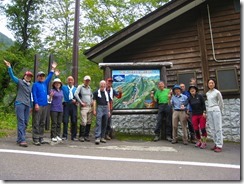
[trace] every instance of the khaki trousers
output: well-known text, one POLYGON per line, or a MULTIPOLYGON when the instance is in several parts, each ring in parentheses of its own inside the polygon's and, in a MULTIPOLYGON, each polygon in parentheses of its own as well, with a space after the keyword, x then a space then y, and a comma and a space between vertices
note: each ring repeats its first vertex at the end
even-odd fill
POLYGON ((177 111, 173 110, 172 120, 173 132, 172 131, 173 136, 173 140, 176 140, 177 142, 178 136, 178 122, 180 121, 182 128, 183 133, 183 137, 182 138, 183 142, 187 142, 187 123, 186 112, 184 111, 177 111))

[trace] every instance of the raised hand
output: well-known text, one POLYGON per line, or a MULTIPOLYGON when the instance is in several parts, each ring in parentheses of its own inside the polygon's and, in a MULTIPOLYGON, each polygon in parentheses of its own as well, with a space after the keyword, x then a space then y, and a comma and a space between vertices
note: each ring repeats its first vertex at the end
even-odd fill
POLYGON ((55 69, 57 67, 57 63, 54 61, 53 60, 51 67, 52 65, 52 69, 55 69))
POLYGON ((10 62, 9 62, 5 60, 4 61, 7 67, 11 67, 11 66, 10 62))
POLYGON ((60 70, 55 70, 54 74, 55 72, 55 76, 59 76, 60 74, 60 70))

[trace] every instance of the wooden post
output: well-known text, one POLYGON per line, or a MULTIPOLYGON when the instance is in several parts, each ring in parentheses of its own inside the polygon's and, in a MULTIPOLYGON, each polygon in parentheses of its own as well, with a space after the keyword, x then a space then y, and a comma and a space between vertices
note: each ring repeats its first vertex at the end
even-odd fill
POLYGON ((37 79, 37 75, 36 77, 38 71, 39 61, 39 55, 37 54, 35 54, 34 59, 34 81, 35 83, 37 79))
MULTIPOLYGON (((45 125, 45 130, 49 130, 50 128, 50 103, 48 103, 47 113, 45 125)), ((49 57, 48 74, 50 72, 52 63, 54 60, 54 58, 52 54, 50 54, 49 57)), ((47 89, 48 92, 47 92, 49 95, 49 90, 50 92, 52 82, 50 82, 47 89)))
POLYGON ((80 0, 76 0, 75 9, 75 19, 74 28, 73 45, 73 62, 72 66, 73 66, 72 70, 72 74, 74 78, 74 85, 77 86, 78 84, 78 64, 79 48, 79 23, 80 7, 80 0))

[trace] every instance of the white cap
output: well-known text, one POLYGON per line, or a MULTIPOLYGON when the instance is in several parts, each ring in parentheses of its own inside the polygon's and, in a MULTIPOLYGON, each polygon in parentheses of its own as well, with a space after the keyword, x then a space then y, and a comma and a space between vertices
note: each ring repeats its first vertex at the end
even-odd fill
POLYGON ((91 80, 90 75, 89 77, 88 75, 84 77, 84 80, 91 80))

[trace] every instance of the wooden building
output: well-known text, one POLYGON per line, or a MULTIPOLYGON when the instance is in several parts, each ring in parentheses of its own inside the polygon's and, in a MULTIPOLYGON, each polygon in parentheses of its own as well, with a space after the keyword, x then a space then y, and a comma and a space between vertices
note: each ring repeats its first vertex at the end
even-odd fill
POLYGON ((173 0, 108 38, 85 52, 88 59, 97 63, 151 62, 172 62, 174 67, 167 69, 167 79, 168 87, 172 87, 176 83, 182 78, 193 75, 197 78, 197 84, 201 92, 207 92, 206 82, 209 77, 218 78, 219 88, 227 98, 239 97, 240 75, 240 1, 236 0, 173 0), (234 85, 227 86, 230 83, 234 85))
MULTIPOLYGON (((90 61, 97 63, 124 63, 128 62, 132 63, 167 62, 173 63, 173 67, 166 69, 167 83, 167 87, 172 87, 175 83, 183 82, 187 85, 191 77, 196 77, 200 92, 205 94, 208 89, 206 83, 209 77, 217 79, 218 88, 222 92, 224 99, 240 99, 240 81, 241 77, 240 72, 240 0, 171 0, 163 6, 159 8, 91 48, 84 53, 90 61)), ((110 76, 105 71, 105 77, 110 76)), ((239 109, 234 110, 238 115, 239 109)))

